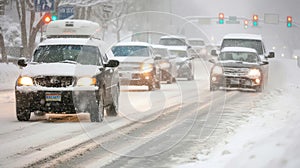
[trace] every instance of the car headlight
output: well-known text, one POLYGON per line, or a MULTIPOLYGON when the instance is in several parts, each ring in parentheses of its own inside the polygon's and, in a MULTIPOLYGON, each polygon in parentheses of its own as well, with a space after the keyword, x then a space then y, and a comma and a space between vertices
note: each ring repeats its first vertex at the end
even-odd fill
POLYGON ((212 74, 216 75, 220 75, 223 74, 223 68, 220 66, 215 66, 212 71, 212 74))
POLYGON ((96 85, 96 78, 86 77, 82 77, 78 79, 77 82, 77 86, 89 86, 96 85))
POLYGON ((142 66, 140 67, 141 71, 152 71, 153 67, 153 64, 145 63, 140 65, 142 66))
POLYGON ((259 78, 261 75, 261 73, 259 69, 250 69, 248 73, 248 76, 251 78, 259 78))
POLYGON ((17 84, 18 82, 18 86, 33 86, 33 79, 30 77, 21 77, 19 78, 17 84))

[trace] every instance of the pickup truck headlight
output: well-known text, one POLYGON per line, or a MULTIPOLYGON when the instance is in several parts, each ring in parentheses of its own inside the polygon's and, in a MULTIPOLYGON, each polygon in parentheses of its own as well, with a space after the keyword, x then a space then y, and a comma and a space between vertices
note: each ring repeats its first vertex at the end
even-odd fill
POLYGON ((77 82, 77 86, 89 86, 96 85, 96 78, 86 77, 82 77, 78 79, 77 82))
POLYGON ((212 74, 215 75, 222 75, 223 73, 223 68, 220 66, 215 66, 212 71, 212 74))
POLYGON ((30 77, 22 77, 18 78, 18 82, 17 80, 18 86, 33 86, 33 79, 30 77))
POLYGON ((249 78, 254 78, 252 79, 259 78, 261 77, 261 73, 259 69, 250 69, 248 73, 249 78))
POLYGON ((148 63, 141 64, 141 68, 140 66, 141 71, 152 71, 153 67, 153 65, 149 63, 148 63))

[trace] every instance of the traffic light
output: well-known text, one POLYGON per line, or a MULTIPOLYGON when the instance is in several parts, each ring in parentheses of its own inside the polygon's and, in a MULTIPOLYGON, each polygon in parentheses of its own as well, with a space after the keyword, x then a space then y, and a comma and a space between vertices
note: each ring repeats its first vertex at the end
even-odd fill
POLYGON ((288 28, 292 27, 292 17, 291 16, 287 16, 287 26, 288 28))
POLYGON ((258 26, 258 15, 253 15, 253 26, 256 26, 254 27, 258 26))
POLYGON ((248 20, 244 20, 244 28, 247 29, 248 27, 249 21, 248 20))
POLYGON ((55 12, 51 12, 51 19, 52 21, 56 21, 58 18, 55 12))
POLYGON ((47 24, 51 22, 52 20, 52 18, 50 13, 46 13, 43 18, 44 25, 45 24, 47 24))
POLYGON ((224 24, 224 13, 219 13, 219 24, 224 24))

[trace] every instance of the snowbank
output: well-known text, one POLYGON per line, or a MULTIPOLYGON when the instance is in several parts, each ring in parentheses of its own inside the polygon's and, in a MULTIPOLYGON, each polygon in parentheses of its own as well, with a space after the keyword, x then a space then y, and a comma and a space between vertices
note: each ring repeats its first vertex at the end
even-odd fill
POLYGON ((15 83, 18 76, 20 72, 19 67, 14 64, 10 64, 0 63, 0 90, 5 90, 14 89, 15 83))
POLYGON ((198 155, 197 158, 199 161, 179 166, 181 168, 193 167, 202 168, 212 168, 226 167, 230 168, 249 167, 270 167, 274 168, 289 167, 300 167, 300 131, 298 131, 300 127, 300 106, 299 102, 300 98, 300 68, 298 68, 294 60, 281 60, 279 59, 272 61, 270 69, 271 73, 270 86, 270 90, 265 94, 263 99, 256 103, 256 107, 251 110, 250 114, 253 114, 247 123, 236 129, 234 134, 216 146, 212 149, 208 149, 209 152, 203 153, 198 155))

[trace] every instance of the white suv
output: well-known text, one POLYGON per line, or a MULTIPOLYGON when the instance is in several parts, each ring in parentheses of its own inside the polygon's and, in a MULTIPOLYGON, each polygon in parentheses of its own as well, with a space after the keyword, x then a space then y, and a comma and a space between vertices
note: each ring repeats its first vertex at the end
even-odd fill
POLYGON ((100 26, 96 23, 83 20, 61 20, 59 21, 54 21, 48 24, 46 33, 47 39, 38 45, 33 54, 31 61, 27 63, 24 59, 20 59, 17 64, 23 68, 21 75, 17 80, 15 89, 16 103, 16 112, 18 121, 25 121, 30 120, 31 112, 35 112, 36 115, 43 115, 47 113, 68 114, 75 114, 79 112, 89 112, 92 123, 102 121, 104 114, 104 107, 108 115, 117 115, 118 108, 119 86, 119 79, 118 72, 116 68, 120 62, 108 59, 114 57, 111 51, 104 42, 95 36, 100 26))

